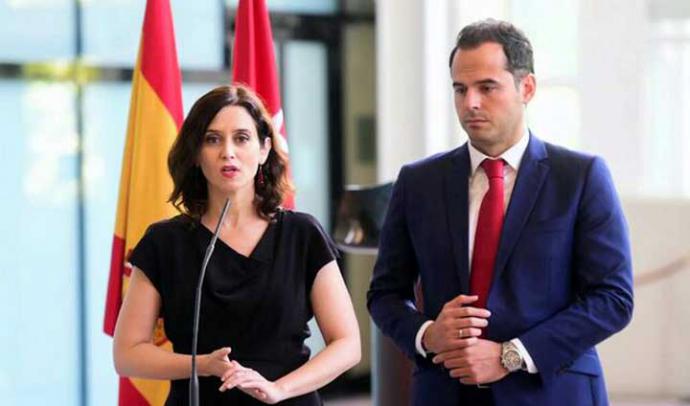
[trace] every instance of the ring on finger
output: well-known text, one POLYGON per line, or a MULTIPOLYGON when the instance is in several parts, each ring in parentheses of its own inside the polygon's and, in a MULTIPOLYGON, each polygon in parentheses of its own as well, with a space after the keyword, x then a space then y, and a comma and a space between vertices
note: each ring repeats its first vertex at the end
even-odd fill
POLYGON ((459 338, 463 338, 464 334, 463 333, 463 329, 459 329, 458 332, 458 334, 459 338))

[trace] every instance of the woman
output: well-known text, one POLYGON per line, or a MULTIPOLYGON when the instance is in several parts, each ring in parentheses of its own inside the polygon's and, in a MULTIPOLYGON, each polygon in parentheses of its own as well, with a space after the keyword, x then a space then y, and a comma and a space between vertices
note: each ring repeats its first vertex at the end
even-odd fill
POLYGON ((188 404, 188 382, 191 372, 191 337, 195 289, 203 255, 227 198, 231 203, 205 276, 200 322, 197 363, 200 379, 200 405, 242 405, 261 404, 318 405, 322 403, 315 391, 357 363, 360 358, 359 332, 351 302, 336 262, 337 252, 331 240, 314 218, 306 214, 280 209, 279 204, 290 187, 286 173, 286 160, 280 149, 270 118, 257 96, 243 86, 217 87, 199 99, 192 108, 170 152, 168 162, 174 185, 170 200, 183 214, 152 225, 131 254, 132 276, 115 330, 114 355, 116 369, 119 375, 172 380, 167 405, 188 404), (310 334, 306 323, 314 315, 327 346, 312 359, 304 341, 310 334), (164 351, 152 343, 152 331, 159 316, 163 317, 166 335, 173 344, 173 353, 164 351))

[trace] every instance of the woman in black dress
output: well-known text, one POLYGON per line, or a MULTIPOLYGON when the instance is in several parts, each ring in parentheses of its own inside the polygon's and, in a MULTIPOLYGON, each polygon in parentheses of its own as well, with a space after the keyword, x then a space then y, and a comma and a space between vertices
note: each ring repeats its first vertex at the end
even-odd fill
POLYGON ((197 101, 190 111, 170 152, 168 162, 174 185, 170 200, 182 212, 179 216, 151 225, 129 257, 133 270, 128 291, 119 316, 114 336, 114 356, 117 372, 124 376, 171 380, 171 389, 166 405, 182 405, 188 403, 188 380, 191 374, 191 340, 195 288, 204 252, 211 238, 226 199, 230 197, 231 207, 220 230, 220 237, 207 269, 203 290, 198 346, 198 369, 200 377, 200 405, 244 405, 261 404, 318 405, 322 403, 316 390, 356 364, 360 358, 360 337, 352 305, 336 262, 337 252, 332 241, 313 217, 304 213, 282 210, 279 206, 290 186, 286 175, 286 161, 268 114, 256 95, 243 86, 224 86, 212 90, 197 101), (304 341, 310 334, 307 322, 314 315, 327 346, 312 358, 304 341), (159 316, 163 318, 166 335, 173 345, 172 353, 153 345, 152 332, 159 316))

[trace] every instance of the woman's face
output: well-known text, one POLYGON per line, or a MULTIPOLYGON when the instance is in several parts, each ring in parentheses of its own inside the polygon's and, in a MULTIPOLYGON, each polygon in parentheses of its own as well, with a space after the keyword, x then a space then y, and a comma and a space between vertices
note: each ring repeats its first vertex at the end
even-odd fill
POLYGON ((204 135, 198 157, 198 163, 207 181, 209 193, 209 197, 213 195, 224 195, 232 194, 245 189, 254 195, 254 178, 257 173, 258 165, 265 162, 271 147, 269 137, 262 146, 257 133, 256 124, 254 120, 244 107, 234 106, 225 106, 218 112, 209 125, 204 135))

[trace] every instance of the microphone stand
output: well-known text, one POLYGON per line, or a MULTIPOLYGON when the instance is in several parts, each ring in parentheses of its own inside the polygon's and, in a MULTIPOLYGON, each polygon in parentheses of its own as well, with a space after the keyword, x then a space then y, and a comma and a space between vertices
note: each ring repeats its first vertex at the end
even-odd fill
POLYGON ((196 362, 197 348, 199 327, 200 309, 203 283, 206 269, 218 238, 221 226, 230 204, 230 199, 228 198, 225 203, 212 238, 207 248, 203 259, 202 266, 197 285, 196 291, 194 312, 193 325, 191 359, 192 370, 189 385, 190 406, 199 406, 199 387, 198 374, 196 362))

